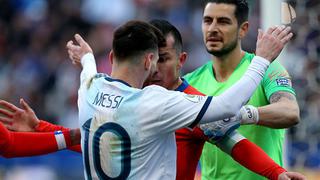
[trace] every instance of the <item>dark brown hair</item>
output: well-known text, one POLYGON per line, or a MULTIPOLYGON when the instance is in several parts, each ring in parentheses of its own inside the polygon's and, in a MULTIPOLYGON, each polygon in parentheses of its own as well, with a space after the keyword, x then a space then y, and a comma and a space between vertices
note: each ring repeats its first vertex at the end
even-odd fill
POLYGON ((155 27, 149 23, 141 21, 133 20, 134 21, 129 21, 115 30, 113 38, 113 43, 112 43, 114 54, 118 61, 125 59, 135 59, 134 57, 138 56, 148 51, 156 51, 160 47, 165 46, 165 39, 162 33, 155 27))

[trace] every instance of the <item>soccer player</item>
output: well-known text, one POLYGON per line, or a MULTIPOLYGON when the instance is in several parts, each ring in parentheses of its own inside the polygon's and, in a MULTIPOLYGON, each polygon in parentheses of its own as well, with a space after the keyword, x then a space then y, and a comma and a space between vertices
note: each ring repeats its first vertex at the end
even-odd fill
POLYGON ((109 57, 112 62, 112 76, 97 74, 95 63, 91 48, 86 51, 90 52, 80 56, 73 52, 88 47, 78 34, 75 38, 79 43, 79 47, 71 41, 67 45, 71 59, 81 59, 82 69, 78 100, 79 112, 79 120, 81 127, 83 153, 86 178, 91 179, 107 178, 132 179, 175 179, 175 157, 176 151, 175 146, 174 131, 183 127, 188 127, 192 128, 199 123, 207 123, 234 116, 254 90, 268 65, 267 58, 268 62, 277 57, 284 44, 292 35, 285 31, 274 32, 273 28, 265 33, 259 32, 257 44, 257 54, 243 78, 228 91, 216 97, 192 96, 173 91, 169 91, 158 86, 151 86, 141 89, 144 81, 155 70, 158 57, 158 46, 160 34, 157 29, 147 23, 136 21, 130 21, 116 30, 113 39, 113 47, 109 57), (280 37, 278 42, 273 36, 280 37), (238 89, 244 90, 239 93, 238 89))
MULTIPOLYGON (((179 77, 179 71, 183 63, 181 63, 178 68, 176 65, 177 60, 175 52, 181 52, 182 41, 179 33, 173 26, 166 22, 162 21, 154 21, 153 24, 164 32, 167 38, 167 46, 163 48, 160 48, 160 61, 158 61, 159 71, 163 74, 159 77, 158 70, 155 74, 155 81, 164 81, 162 80, 169 82, 164 84, 160 83, 159 84, 171 89, 174 87, 178 87, 181 90, 185 89, 189 93, 200 93, 193 89, 184 82, 183 83, 179 77), (163 75, 166 77, 165 80, 163 75)), ((268 174, 276 169, 270 169, 271 168, 277 168, 273 166, 269 166, 274 163, 262 156, 261 156, 261 160, 264 160, 264 163, 255 162, 253 158, 241 158, 243 153, 250 153, 242 150, 252 149, 251 153, 255 153, 255 157, 259 157, 261 155, 265 155, 255 149, 251 143, 242 140, 232 148, 233 153, 233 157, 240 163, 251 169, 258 173, 260 173, 272 179, 277 179, 277 176, 272 178, 272 174, 268 174), (246 162, 251 162, 251 165, 246 164, 246 162), (261 164, 265 166, 263 168, 261 164), (269 172, 267 170, 269 167, 269 172)), ((196 133, 191 133, 192 131, 185 129, 186 131, 181 131, 181 138, 177 138, 177 144, 179 149, 179 142, 186 143, 186 141, 188 145, 182 147, 188 148, 192 147, 196 148, 195 144, 196 145, 202 143, 195 143, 197 139, 201 140, 205 139, 202 134, 202 131, 197 130, 196 133), (189 144, 188 141, 188 137, 189 139, 189 144)), ((177 179, 193 179, 196 166, 200 154, 197 154, 195 157, 190 159, 196 159, 195 163, 191 163, 187 160, 185 160, 189 162, 188 166, 182 163, 180 164, 186 166, 183 168, 179 168, 177 173, 178 173, 177 179), (188 175, 181 176, 183 172, 188 175), (193 174, 189 171, 193 171, 193 174)), ((27 105, 25 105, 27 113, 32 117, 36 117, 33 112, 27 105)), ((185 151, 187 153, 182 153, 183 151, 180 151, 186 158, 188 158, 188 153, 190 156, 194 156, 192 151, 190 148, 189 151, 185 151)), ((280 179, 287 176, 288 177, 295 175, 294 173, 282 173, 280 179)), ((33 124, 40 124, 39 126, 44 123, 35 121, 36 123, 30 123, 33 124)), ((179 57, 186 57, 186 53, 181 53, 185 55, 179 57)), ((179 163, 179 150, 178 152, 178 163, 179 163)), ((180 59, 185 60, 185 58, 178 58, 180 59)), ((200 153, 203 142, 200 148, 200 153)), ((184 160, 182 157, 180 160, 184 160)), ((45 128, 46 130, 49 128, 45 128)))
MULTIPOLYGON (((258 160, 262 162, 269 162, 266 160, 261 160, 266 158, 266 156, 262 156, 255 146, 239 134, 235 133, 225 135, 225 132, 234 128, 237 124, 230 121, 227 123, 223 121, 219 123, 215 122, 209 124, 215 129, 214 133, 215 137, 209 141, 208 138, 198 126, 191 130, 188 128, 180 129, 175 132, 177 147, 177 180, 193 180, 202 149, 203 145, 207 141, 212 144, 215 144, 222 150, 243 166, 272 180, 273 178, 261 172, 266 172, 266 167, 272 167, 272 165, 262 164, 253 161, 258 160), (250 154, 250 156, 242 154, 244 153, 250 154), (253 152, 248 153, 249 150, 253 152), (226 135, 222 138, 220 137, 226 135)), ((187 83, 184 79, 180 78, 180 71, 187 57, 187 53, 182 51, 182 39, 178 30, 170 23, 164 20, 154 20, 150 23, 158 28, 164 35, 166 39, 166 46, 159 49, 159 58, 157 66, 157 71, 146 81, 150 84, 156 84, 165 87, 166 89, 173 90, 182 91, 188 94, 202 94, 187 83)), ((247 111, 241 111, 243 116, 247 115, 247 111)))
MULTIPOLYGON (((197 69, 184 77, 190 84, 204 94, 215 96, 220 94, 226 91, 242 77, 250 64, 254 55, 246 52, 241 49, 241 39, 246 35, 249 26, 248 19, 248 3, 244 0, 209 0, 204 8, 203 14, 202 29, 204 41, 208 52, 212 55, 212 60, 197 69)), ((276 162, 282 166, 283 164, 282 149, 285 131, 280 128, 287 128, 299 123, 299 108, 297 104, 294 91, 291 85, 290 77, 284 67, 282 67, 278 61, 274 61, 269 67, 261 83, 250 99, 246 108, 248 114, 244 118, 244 124, 253 124, 239 127, 239 132, 251 141, 259 146, 276 162), (259 109, 255 108, 261 106, 259 109)), ((202 180, 215 179, 265 179, 260 176, 249 171, 235 162, 219 149, 211 144, 205 143, 201 159, 202 180)))

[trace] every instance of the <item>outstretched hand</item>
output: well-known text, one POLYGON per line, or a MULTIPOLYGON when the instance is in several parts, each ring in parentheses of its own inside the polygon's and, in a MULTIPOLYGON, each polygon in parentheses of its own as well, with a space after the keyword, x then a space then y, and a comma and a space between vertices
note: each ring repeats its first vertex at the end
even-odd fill
POLYGON ((79 45, 73 44, 75 43, 71 40, 67 42, 66 49, 67 47, 69 57, 73 64, 77 65, 81 65, 81 59, 85 54, 89 53, 93 53, 92 49, 91 48, 88 44, 79 34, 75 34, 74 38, 78 44, 79 45))
POLYGON ((284 172, 280 174, 278 178, 278 180, 306 180, 306 177, 303 175, 299 173, 295 172, 284 172))
POLYGON ((256 55, 264 58, 270 61, 271 62, 275 60, 279 55, 284 47, 289 41, 292 37, 293 35, 291 32, 291 27, 287 26, 275 26, 268 29, 267 32, 263 32, 263 31, 259 29, 256 48, 256 55))
POLYGON ((20 99, 20 104, 22 108, 22 109, 6 101, 2 100, 0 100, 0 122, 8 129, 14 131, 31 132, 35 131, 35 127, 39 124, 40 121, 35 114, 32 108, 22 99, 20 99))

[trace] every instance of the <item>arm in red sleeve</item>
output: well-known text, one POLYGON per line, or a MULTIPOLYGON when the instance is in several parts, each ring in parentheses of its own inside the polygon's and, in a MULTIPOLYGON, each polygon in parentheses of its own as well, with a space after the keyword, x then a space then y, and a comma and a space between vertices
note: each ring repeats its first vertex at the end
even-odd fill
POLYGON ((36 132, 52 132, 60 130, 62 131, 70 129, 62 126, 61 126, 53 124, 43 120, 40 120, 39 124, 38 125, 35 129, 36 132))
POLYGON ((220 149, 227 153, 231 155, 233 159, 243 166, 250 170, 267 178, 273 180, 278 180, 279 175, 284 172, 286 172, 286 170, 277 164, 259 147, 251 142, 235 131, 228 135, 226 137, 216 144, 220 149))
POLYGON ((77 145, 67 148, 72 151, 79 152, 77 153, 82 153, 81 145, 77 145))
MULTIPOLYGON (((70 129, 65 127, 53 124, 46 121, 40 120, 40 122, 38 126, 35 129, 36 132, 51 132, 59 130, 66 131, 70 129)), ((73 142, 74 146, 68 147, 68 149, 76 152, 81 153, 80 139, 81 139, 80 131, 79 129, 75 129, 76 131, 76 133, 71 133, 71 138, 73 142)))
POLYGON ((70 132, 70 136, 73 146, 72 146, 67 149, 80 153, 82 153, 81 148, 80 141, 81 143, 81 136, 80 129, 78 128, 76 129, 71 129, 70 132))
POLYGON ((42 155, 58 151, 60 142, 60 149, 61 147, 61 138, 64 138, 64 142, 67 147, 72 146, 69 131, 65 131, 58 133, 52 133, 54 132, 46 133, 41 133, 19 132, 12 132, 8 130, 0 123, 0 154, 4 157, 8 158, 29 156, 42 155))
POLYGON ((286 170, 277 164, 259 147, 253 143, 246 139, 244 139, 239 142, 232 148, 232 152, 231 154, 232 158, 242 165, 250 170, 259 174, 272 180, 278 180, 278 176, 282 173, 286 171, 286 170))

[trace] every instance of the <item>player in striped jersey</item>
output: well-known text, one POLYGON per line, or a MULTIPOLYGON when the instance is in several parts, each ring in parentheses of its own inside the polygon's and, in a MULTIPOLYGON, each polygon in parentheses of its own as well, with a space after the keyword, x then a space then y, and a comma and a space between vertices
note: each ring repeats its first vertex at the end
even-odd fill
MULTIPOLYGON (((88 48, 80 37, 76 36, 79 46, 68 43, 69 52, 72 59, 81 59, 83 70, 81 74, 81 85, 79 91, 79 121, 82 128, 82 146, 84 150, 84 161, 86 169, 86 178, 91 179, 105 178, 154 179, 173 179, 175 175, 175 164, 171 162, 175 159, 175 149, 173 131, 183 127, 194 127, 198 122, 207 123, 230 117, 237 113, 252 87, 248 87, 251 81, 259 76, 263 75, 260 66, 264 66, 262 61, 256 59, 251 66, 254 70, 250 74, 247 82, 243 84, 245 77, 228 92, 217 97, 189 96, 175 92, 171 92, 156 86, 149 86, 141 90, 142 84, 155 67, 157 60, 157 48, 148 48, 144 45, 150 43, 151 37, 145 38, 142 34, 148 36, 148 31, 140 32, 147 24, 135 21, 131 21, 115 31, 113 43, 113 50, 109 56, 113 64, 111 77, 104 75, 96 74, 96 68, 92 54, 78 55, 71 52, 88 48), (231 95, 238 89, 241 85, 242 91, 237 93, 237 99, 231 95), (137 51, 141 53, 133 53, 132 50, 137 51)), ((267 53, 268 60, 276 57, 283 45, 291 35, 284 31, 278 34, 271 29, 265 34, 259 33, 257 49, 257 54, 267 53), (280 44, 273 43, 272 34, 284 38, 280 44), (260 44, 262 39, 267 42, 260 44)), ((277 166, 276 168, 283 172, 281 167, 277 166)), ((280 175, 279 171, 275 174, 280 175)))
MULTIPOLYGON (((198 92, 190 86, 188 86, 186 82, 181 81, 177 75, 177 74, 175 75, 176 79, 179 79, 178 83, 174 83, 178 86, 177 90, 183 90, 186 92, 188 92, 194 94, 199 94, 199 92, 198 92)), ((241 141, 232 149, 237 149, 236 147, 238 146, 238 149, 241 149, 240 147, 244 147, 242 149, 244 149, 250 147, 250 144, 243 143, 246 141, 241 141), (242 146, 241 144, 240 142, 242 142, 242 146)), ((189 137, 183 134, 185 134, 182 129, 181 131, 182 137, 184 136, 190 139, 188 140, 191 141, 193 140, 191 139, 197 139, 195 138, 189 137)), ((191 173, 191 176, 185 176, 189 179, 193 179, 193 175, 191 173)), ((179 139, 177 136, 177 142, 179 148, 179 139)), ((201 136, 203 136, 203 135, 202 131, 199 131, 201 136)), ((237 159, 235 160, 238 160, 242 165, 241 159, 237 159)), ((179 169, 178 170, 178 175, 177 179, 180 179, 179 176, 179 169)), ((250 159, 242 159, 243 160, 247 161, 250 161, 250 159)), ((188 133, 192 134, 188 129, 187 133, 188 136, 188 133)), ((158 65, 161 64, 161 58, 160 59, 160 63, 159 61, 158 65)), ((192 155, 193 153, 190 154, 191 151, 189 151, 189 155, 192 155)), ((160 57, 161 55, 161 48, 160 50, 160 57)), ((179 157, 179 150, 178 152, 178 157, 179 157)), ((239 153, 241 151, 238 151, 238 155, 239 153)), ((257 156, 259 154, 259 150, 258 152, 257 156)), ((192 166, 192 164, 188 164, 191 166, 192 166)), ((184 178, 181 177, 181 179, 184 179, 184 178)), ((181 67, 177 69, 179 70, 181 67)), ((178 162, 179 162, 179 158, 178 158, 178 162)), ((162 62, 163 63, 165 64, 165 62, 162 62)), ((184 138, 179 138, 181 139, 183 139, 184 138)), ((255 147, 251 148, 254 149, 255 147)), ((233 151, 237 152, 236 150, 233 151)), ((198 127, 197 130, 199 130, 198 127)), ((205 139, 205 137, 202 138, 205 139)), ((233 157, 236 158, 236 156, 233 157)), ((187 164, 183 165, 186 166, 186 165, 187 164)), ((255 168, 258 169, 257 167, 255 168)), ((259 171, 254 171, 257 172, 259 171)), ((196 134, 195 132, 194 134, 196 134)), ((241 157, 240 155, 239 157, 241 157)), ((257 164, 255 165, 257 166, 257 164)), ((179 165, 177 166, 179 167, 179 165)), ((191 169, 193 169, 192 167, 191 169)), ((170 58, 169 59, 170 61, 170 58)), ((172 67, 171 68, 172 70, 172 67)), ((245 166, 245 163, 244 164, 245 166)), ((196 167, 196 164, 195 165, 196 167)), ((248 168, 248 165, 247 166, 248 168)), ((250 169, 250 166, 249 167, 250 169)), ((194 168, 195 170, 195 167, 194 168)))

